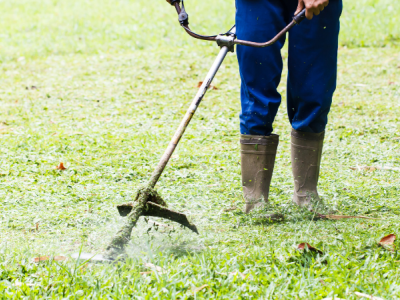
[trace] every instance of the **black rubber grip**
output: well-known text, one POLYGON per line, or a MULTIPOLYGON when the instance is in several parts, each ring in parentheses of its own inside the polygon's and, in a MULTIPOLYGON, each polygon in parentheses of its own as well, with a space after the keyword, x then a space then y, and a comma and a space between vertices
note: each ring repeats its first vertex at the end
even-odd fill
POLYGON ((168 3, 172 5, 174 5, 176 3, 180 4, 180 0, 167 0, 168 3))
POLYGON ((179 12, 178 19, 181 25, 186 26, 190 25, 189 24, 188 17, 189 19, 189 17, 185 10, 184 6, 183 5, 180 14, 179 12))
POLYGON ((294 16, 293 20, 294 20, 296 24, 299 24, 305 19, 306 15, 306 9, 303 9, 301 12, 294 16))

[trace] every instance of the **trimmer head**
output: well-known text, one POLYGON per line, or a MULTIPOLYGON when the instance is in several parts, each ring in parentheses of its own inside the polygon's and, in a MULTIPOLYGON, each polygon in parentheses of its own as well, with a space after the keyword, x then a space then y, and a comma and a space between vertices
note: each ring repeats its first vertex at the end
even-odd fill
POLYGON ((169 219, 180 224, 198 234, 196 226, 189 221, 186 215, 169 209, 166 207, 166 203, 156 191, 150 187, 143 187, 139 189, 135 199, 133 202, 116 206, 121 216, 127 217, 125 224, 117 233, 114 237, 104 253, 95 255, 87 253, 77 253, 71 256, 75 259, 86 260, 94 262, 112 262, 124 257, 124 250, 130 239, 132 230, 141 216, 151 216, 169 219))
MULTIPOLYGON (((150 216, 164 218, 178 223, 188 228, 194 232, 198 234, 198 231, 195 225, 188 220, 186 215, 172 210, 152 202, 147 202, 147 210, 142 213, 142 216, 150 216)), ((134 206, 134 203, 128 203, 126 204, 122 204, 117 206, 120 216, 124 217, 128 215, 132 210, 134 206)))

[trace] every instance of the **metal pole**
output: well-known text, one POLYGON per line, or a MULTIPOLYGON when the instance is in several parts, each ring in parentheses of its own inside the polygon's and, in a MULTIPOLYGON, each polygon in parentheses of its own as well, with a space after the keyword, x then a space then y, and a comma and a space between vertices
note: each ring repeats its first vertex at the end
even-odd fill
POLYGON ((152 174, 149 183, 149 187, 154 188, 163 171, 175 149, 180 140, 183 135, 195 112, 207 91, 214 77, 226 56, 229 48, 225 46, 221 48, 221 49, 197 93, 173 137, 155 169, 152 174))

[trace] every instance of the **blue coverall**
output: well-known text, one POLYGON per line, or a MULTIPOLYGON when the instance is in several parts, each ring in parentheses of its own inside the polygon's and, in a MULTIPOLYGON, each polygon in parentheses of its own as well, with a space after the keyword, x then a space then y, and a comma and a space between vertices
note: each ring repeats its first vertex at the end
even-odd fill
MULTIPOLYGON (((300 131, 318 133, 324 131, 328 120, 328 115, 332 101, 333 94, 336 88, 338 40, 340 25, 339 20, 342 10, 342 0, 331 0, 329 4, 318 16, 314 16, 312 20, 305 19, 301 24, 297 25, 289 31, 289 46, 287 92, 287 109, 289 120, 293 128, 300 131)), ((280 51, 286 41, 284 37, 272 46, 264 48, 255 48, 247 46, 238 46, 237 51, 241 80, 241 101, 240 128, 241 134, 269 136, 273 130, 272 125, 281 101, 281 95, 276 91, 281 78, 283 63, 280 51)), ((291 21, 298 4, 298 0, 236 0, 236 22, 238 39, 259 42, 264 42, 272 38, 291 21)))

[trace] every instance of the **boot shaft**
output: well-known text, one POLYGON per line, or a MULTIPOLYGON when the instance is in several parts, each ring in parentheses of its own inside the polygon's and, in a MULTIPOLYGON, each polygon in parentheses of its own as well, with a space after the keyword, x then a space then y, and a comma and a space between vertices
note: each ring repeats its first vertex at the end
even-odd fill
POLYGON ((241 158, 242 180, 243 192, 246 203, 245 211, 248 212, 256 206, 268 201, 269 189, 272 176, 279 139, 278 135, 263 136, 247 135, 241 135, 240 144, 241 142, 241 158))
POLYGON ((291 138, 291 153, 292 169, 294 180, 294 194, 293 201, 297 204, 302 206, 309 205, 312 199, 319 201, 319 198, 317 190, 317 186, 319 178, 320 168, 324 136, 324 132, 318 133, 312 133, 302 132, 292 129, 291 138))

